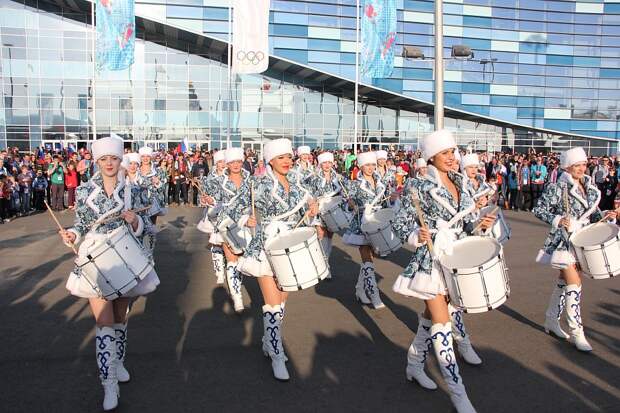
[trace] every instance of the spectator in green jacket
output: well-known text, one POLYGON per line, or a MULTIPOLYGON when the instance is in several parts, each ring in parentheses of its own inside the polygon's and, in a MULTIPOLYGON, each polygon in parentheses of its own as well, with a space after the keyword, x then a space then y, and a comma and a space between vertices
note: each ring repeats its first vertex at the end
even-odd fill
POLYGON ((53 210, 60 211, 64 210, 64 192, 65 184, 64 186, 65 168, 59 155, 54 156, 52 164, 49 165, 48 170, 48 176, 50 180, 51 200, 51 204, 50 206, 53 210))

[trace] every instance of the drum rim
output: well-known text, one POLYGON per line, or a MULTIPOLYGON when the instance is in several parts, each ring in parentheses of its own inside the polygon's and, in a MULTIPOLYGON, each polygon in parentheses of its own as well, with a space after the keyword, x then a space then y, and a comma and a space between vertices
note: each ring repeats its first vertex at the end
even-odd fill
POLYGON ((590 247, 589 251, 598 249, 600 248, 592 248, 594 246, 598 247, 602 246, 606 247, 613 244, 615 242, 620 242, 620 229, 615 225, 610 223, 604 222, 595 222, 597 223, 592 223, 571 234, 569 238, 570 243, 575 247, 585 249, 590 247), (592 245, 583 245, 575 244, 574 240, 577 235, 583 231, 590 229, 596 226, 600 226, 603 225, 612 228, 617 232, 609 239, 603 243, 599 243, 592 245))

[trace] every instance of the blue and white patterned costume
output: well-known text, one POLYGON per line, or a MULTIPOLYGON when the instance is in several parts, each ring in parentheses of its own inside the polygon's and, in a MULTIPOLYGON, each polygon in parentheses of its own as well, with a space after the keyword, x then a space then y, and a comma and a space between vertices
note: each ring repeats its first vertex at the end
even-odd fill
POLYGON ((467 188, 471 196, 476 200, 481 197, 485 196, 489 197, 494 194, 495 190, 489 183, 487 183, 483 175, 477 174, 474 179, 478 184, 478 188, 474 187, 473 180, 465 176, 467 183, 467 188))
POLYGON ((167 214, 165 187, 166 175, 165 171, 151 163, 151 171, 145 175, 141 171, 141 167, 139 167, 137 172, 141 180, 148 190, 148 194, 151 201, 152 208, 149 212, 149 215, 154 216, 154 215, 163 216, 167 214), (156 185, 153 182, 153 177, 157 177, 159 181, 156 185))
POLYGON ((305 168, 299 160, 297 162, 290 172, 296 174, 297 178, 302 185, 312 176, 316 173, 315 168, 311 164, 306 167, 305 168))
MULTIPOLYGON (((85 247, 93 242, 104 238, 109 233, 126 224, 122 218, 99 225, 100 221, 129 209, 138 209, 149 205, 150 199, 146 191, 142 187, 135 185, 126 185, 123 174, 119 174, 119 180, 113 193, 110 197, 106 195, 101 175, 97 172, 89 181, 81 184, 76 191, 76 213, 74 226, 68 230, 76 235, 75 245, 83 239, 80 249, 80 255, 85 247)), ((66 287, 75 296, 86 298, 92 298, 98 296, 87 281, 81 276, 79 268, 75 267, 69 276, 66 287)), ((148 294, 154 290, 159 283, 159 279, 153 270, 137 285, 124 296, 136 296, 148 294)), ((139 224, 136 231, 131 230, 141 243, 143 237, 155 231, 147 212, 138 214, 139 224)))
POLYGON ((342 179, 334 169, 332 169, 330 175, 330 179, 328 182, 325 176, 325 173, 321 170, 307 177, 303 183, 304 185, 311 193, 315 198, 324 197, 332 197, 340 194, 342 189, 342 179))
POLYGON ((364 214, 388 206, 387 200, 383 200, 387 194, 387 187, 377 172, 373 173, 373 178, 375 182, 375 188, 372 188, 371 184, 366 180, 360 171, 356 180, 349 181, 347 191, 351 200, 353 200, 356 206, 356 212, 354 213, 350 228, 345 233, 342 240, 347 244, 356 246, 371 245, 361 229, 361 225, 364 214))
POLYGON ((570 228, 571 233, 590 223, 600 220, 604 216, 598 207, 601 195, 599 190, 592 182, 590 177, 585 175, 583 179, 583 185, 586 191, 585 196, 582 192, 579 185, 567 171, 560 176, 557 183, 549 183, 532 212, 538 218, 552 226, 551 230, 545 241, 543 249, 539 251, 536 261, 545 264, 550 264, 555 268, 563 268, 576 262, 575 256, 568 247, 568 239, 570 235, 565 228, 559 226, 559 221, 565 216, 570 216, 571 223, 570 228), (569 212, 565 209, 565 192, 568 196, 569 212))
POLYGON ((432 235, 435 257, 439 254, 451 254, 451 246, 454 241, 466 237, 473 229, 473 223, 478 219, 474 201, 465 184, 465 177, 455 172, 449 172, 448 176, 459 191, 460 202, 453 198, 452 194, 441 182, 439 173, 435 167, 429 165, 428 174, 417 179, 410 180, 404 189, 401 199, 402 205, 393 225, 393 229, 403 241, 417 246, 410 262, 403 272, 397 279, 393 287, 394 291, 404 295, 417 297, 425 300, 434 298, 437 294, 445 294, 445 287, 438 264, 437 259, 432 256, 427 245, 418 245, 417 240, 417 232, 419 228, 417 222, 417 213, 412 198, 413 191, 417 193, 424 218, 432 235))
MULTIPOLYGON (((285 191, 284 187, 279 183, 269 167, 266 175, 256 178, 254 182, 254 194, 256 214, 261 218, 256 227, 255 235, 244 254, 239 270, 245 274, 257 277, 262 276, 274 276, 264 251, 264 246, 267 239, 288 228, 292 228, 304 215, 307 209, 307 202, 311 197, 309 192, 297 183, 297 174, 291 172, 286 176, 289 183, 289 192, 285 191)), ((237 199, 230 207, 223 210, 223 215, 229 217, 243 226, 247 221, 251 207, 251 197, 250 188, 246 184, 237 199)), ((306 219, 302 225, 311 224, 315 221, 306 219)))

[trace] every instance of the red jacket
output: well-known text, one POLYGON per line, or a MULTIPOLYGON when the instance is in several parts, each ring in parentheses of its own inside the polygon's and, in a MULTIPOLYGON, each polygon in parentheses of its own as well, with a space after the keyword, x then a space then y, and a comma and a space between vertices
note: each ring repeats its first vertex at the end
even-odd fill
POLYGON ((78 176, 77 172, 74 168, 73 170, 67 170, 65 173, 65 184, 66 188, 76 188, 78 185, 78 176))

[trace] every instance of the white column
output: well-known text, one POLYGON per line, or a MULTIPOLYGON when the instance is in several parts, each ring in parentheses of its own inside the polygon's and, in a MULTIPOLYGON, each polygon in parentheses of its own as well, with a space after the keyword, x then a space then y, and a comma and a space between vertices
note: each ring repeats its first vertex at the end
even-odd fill
POLYGON ((435 126, 435 130, 443 129, 444 111, 444 103, 443 82, 444 76, 443 53, 443 0, 435 0, 435 65, 434 69, 435 79, 434 119, 435 126))
POLYGON ((357 154, 358 134, 359 129, 358 122, 358 105, 359 103, 358 99, 359 91, 359 65, 360 43, 360 0, 357 0, 356 7, 356 43, 355 66, 355 82, 354 91, 355 95, 354 100, 354 136, 353 143, 354 153, 357 154))

